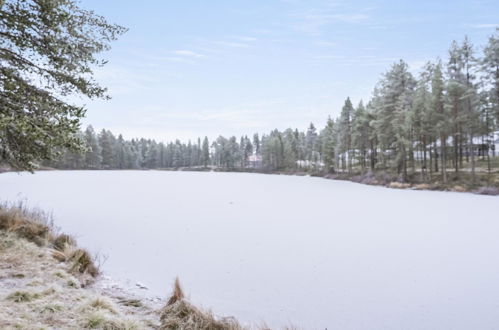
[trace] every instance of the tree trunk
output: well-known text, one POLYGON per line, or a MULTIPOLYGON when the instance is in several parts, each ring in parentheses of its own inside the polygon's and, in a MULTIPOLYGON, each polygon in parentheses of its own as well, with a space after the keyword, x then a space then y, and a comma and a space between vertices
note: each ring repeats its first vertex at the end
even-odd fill
POLYGON ((447 179, 446 160, 446 137, 447 136, 443 135, 441 137, 441 148, 440 152, 441 156, 441 160, 442 178, 444 183, 447 183, 447 179))
POLYGON ((472 182, 475 183, 475 159, 473 141, 473 134, 471 130, 470 129, 469 148, 471 152, 471 166, 472 182))
MULTIPOLYGON (((439 172, 438 161, 439 156, 438 153, 437 142, 437 138, 435 138, 434 145, 434 151, 435 155, 434 159, 435 163, 435 172, 437 173, 439 172)), ((442 145, 441 148, 442 150, 442 145)))

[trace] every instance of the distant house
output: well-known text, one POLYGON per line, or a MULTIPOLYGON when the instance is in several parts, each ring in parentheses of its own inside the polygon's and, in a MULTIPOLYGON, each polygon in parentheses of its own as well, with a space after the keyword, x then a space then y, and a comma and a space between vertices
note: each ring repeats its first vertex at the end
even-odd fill
POLYGON ((483 156, 487 155, 487 153, 491 156, 497 156, 499 151, 499 131, 495 131, 489 136, 484 136, 474 137, 473 141, 475 153, 479 156, 483 156))
POLYGON ((493 137, 494 135, 493 148, 493 155, 497 156, 499 152, 499 131, 495 131, 493 137))
POLYGON ((248 158, 248 167, 255 168, 261 168, 262 166, 262 156, 260 155, 250 155, 248 158))
MULTIPOLYGON (((477 156, 486 156, 488 152, 491 157, 499 156, 499 131, 497 131, 488 136, 475 136, 473 139, 473 153, 477 156)), ((439 139, 433 144, 427 144, 427 151, 429 154, 429 150, 435 146, 439 149, 436 150, 440 151, 441 143, 439 139)), ((416 142, 414 145, 415 150, 414 155, 415 159, 421 160, 423 157, 422 153, 416 149, 419 147, 416 142)), ((453 139, 450 135, 447 140, 447 148, 451 150, 452 153, 453 147, 453 139)), ((467 147, 463 152, 464 156, 469 153, 467 147)), ((466 145, 468 142, 466 140, 466 145)), ((429 156, 427 153, 427 157, 429 156)))

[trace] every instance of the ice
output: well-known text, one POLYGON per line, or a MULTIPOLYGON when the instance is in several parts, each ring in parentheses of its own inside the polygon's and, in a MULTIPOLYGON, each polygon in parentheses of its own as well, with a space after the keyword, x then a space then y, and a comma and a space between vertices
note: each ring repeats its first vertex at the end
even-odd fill
POLYGON ((81 245, 108 257, 102 269, 113 279, 144 283, 148 290, 143 293, 165 297, 169 294, 176 275, 193 302, 213 309, 216 314, 233 315, 245 323, 266 321, 271 327, 292 324, 311 329, 479 329, 496 327, 499 322, 499 198, 462 193, 399 190, 307 177, 235 173, 144 171, 49 171, 22 175, 7 173, 0 175, 0 199, 13 201, 26 198, 30 205, 53 211, 57 225, 64 231, 76 235, 81 245))

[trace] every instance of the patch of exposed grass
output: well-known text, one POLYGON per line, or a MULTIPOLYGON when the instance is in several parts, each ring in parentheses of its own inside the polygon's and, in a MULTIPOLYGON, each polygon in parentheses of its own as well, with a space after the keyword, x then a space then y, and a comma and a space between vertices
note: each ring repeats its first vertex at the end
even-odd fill
POLYGON ((95 265, 92 257, 89 252, 83 249, 77 249, 72 252, 69 258, 68 262, 70 263, 70 272, 74 273, 87 274, 91 275, 92 277, 96 277, 99 273, 98 269, 95 265))
POLYGON ((121 304, 125 306, 134 307, 142 307, 143 305, 142 301, 138 299, 122 299, 118 301, 121 304))
POLYGON ((54 273, 55 276, 60 278, 64 278, 66 276, 61 272, 59 271, 54 273))
POLYGON ((130 305, 142 306, 135 309, 119 303, 119 299, 113 296, 113 292, 94 286, 87 289, 82 287, 82 279, 96 275, 97 270, 89 253, 79 248, 65 236, 55 235, 48 223, 49 233, 43 235, 38 239, 26 234, 29 231, 20 231, 16 228, 32 228, 21 223, 25 221, 39 221, 30 219, 26 210, 7 209, 4 205, 0 205, 0 211, 2 215, 2 229, 0 229, 0 279, 7 279, 0 282, 0 329, 75 329, 91 328, 104 329, 146 329, 157 328, 159 320, 149 304, 143 304, 138 300, 134 303, 133 295, 123 295, 123 291, 118 291, 121 297, 131 301, 130 305), (51 255, 56 251, 64 257, 59 262, 51 255), (54 243, 59 236, 58 243, 54 243))
POLYGON ((135 330, 140 329, 139 324, 133 320, 119 320, 112 317, 101 312, 94 312, 87 315, 85 322, 83 324, 83 328, 88 329, 114 330, 135 330))
POLYGON ((50 305, 46 305, 41 308, 40 313, 54 313, 59 312, 63 310, 63 306, 62 305, 54 304, 48 304, 50 305))
POLYGON ((53 241, 53 245, 54 249, 61 251, 62 251, 68 246, 76 246, 76 242, 71 236, 64 234, 60 234, 55 237, 53 241))
MULTIPOLYGON (((76 242, 71 236, 64 234, 56 234, 54 229, 51 215, 39 210, 30 210, 24 202, 14 206, 5 204, 0 204, 0 230, 16 234, 19 237, 23 238, 40 246, 51 246, 55 249, 52 253, 52 256, 59 261, 68 263, 70 271, 74 274, 83 275, 81 280, 85 284, 92 281, 87 278, 95 278, 99 273, 98 267, 96 266, 95 261, 88 251, 76 247, 76 242)), ((2 245, 9 244, 7 240, 2 245)), ((42 258, 43 254, 39 256, 42 258)))
POLYGON ((96 285, 87 288, 84 278, 97 276, 99 271, 94 262, 94 258, 85 250, 78 248, 72 237, 65 235, 56 235, 48 218, 43 219, 40 212, 31 214, 26 208, 20 210, 0 204, 0 278, 9 280, 4 282, 0 281, 0 295, 7 298, 0 300, 0 328, 32 328, 41 329, 50 328, 57 329, 76 328, 118 330, 147 329, 191 329, 236 330, 243 329, 234 318, 217 318, 210 312, 195 307, 186 300, 178 280, 175 281, 174 291, 166 306, 158 312, 153 311, 149 302, 139 300, 128 294, 123 297, 123 291, 119 291, 119 296, 115 296, 107 289, 96 289, 96 285), (26 288, 36 286, 36 292, 26 288), (160 321, 156 318, 160 313, 160 321))
POLYGON ((40 298, 40 294, 39 293, 35 293, 24 291, 15 291, 7 296, 7 300, 9 300, 18 303, 29 302, 34 300, 40 298))
POLYGON ((77 282, 71 279, 69 279, 66 283, 66 284, 68 287, 78 289, 76 288, 81 288, 81 285, 77 282))
POLYGON ((388 186, 389 188, 402 189, 406 189, 411 187, 411 185, 407 183, 395 182, 391 182, 388 186))
POLYGON ((161 310, 160 318, 161 324, 160 329, 163 330, 189 329, 210 330, 240 330, 244 328, 232 317, 216 319, 211 312, 201 310, 186 301, 178 279, 178 277, 175 281, 173 294, 168 301, 167 305, 161 310))
POLYGON ((51 240, 52 236, 51 226, 52 220, 50 215, 38 210, 30 210, 25 204, 21 203, 16 206, 0 205, 0 229, 9 232, 14 232, 20 237, 24 238, 41 246, 46 244, 51 240))
POLYGON ((117 313, 116 309, 109 300, 100 297, 92 300, 88 303, 88 307, 101 310, 106 310, 113 314, 117 313))

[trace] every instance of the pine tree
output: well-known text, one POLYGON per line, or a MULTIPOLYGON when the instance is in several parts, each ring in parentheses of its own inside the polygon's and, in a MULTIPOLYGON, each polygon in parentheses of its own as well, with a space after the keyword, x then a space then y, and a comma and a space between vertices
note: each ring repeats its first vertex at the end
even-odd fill
POLYGON ((311 122, 308 128, 305 139, 305 144, 306 142, 305 149, 306 147, 305 152, 306 158, 309 162, 309 163, 314 165, 314 167, 317 160, 316 153, 316 144, 318 136, 315 126, 311 122))
POLYGON ((322 136, 321 140, 323 145, 322 147, 323 153, 323 157, 326 169, 329 174, 335 172, 335 155, 336 143, 335 124, 334 119, 333 121, 330 116, 324 129, 322 130, 320 135, 322 136))
POLYGON ((205 136, 202 147, 202 160, 204 167, 207 167, 209 163, 210 159, 210 155, 209 144, 208 138, 205 136))
POLYGON ((98 137, 99 144, 101 149, 102 163, 102 167, 106 169, 116 168, 116 153, 115 144, 116 140, 113 134, 109 131, 103 129, 100 133, 98 137))
POLYGON ((87 149, 85 156, 85 167, 89 169, 100 169, 102 160, 101 152, 101 148, 98 142, 98 140, 95 134, 93 127, 91 125, 86 128, 84 136, 87 149))
POLYGON ((102 17, 79 7, 77 2, 72 0, 50 1, 18 0, 1 0, 0 8, 0 162, 4 162, 19 170, 35 170, 38 160, 53 159, 63 150, 68 148, 77 152, 84 152, 84 141, 78 137, 80 122, 85 113, 85 109, 68 102, 68 96, 81 96, 106 99, 106 90, 97 84, 93 78, 93 68, 104 65, 105 61, 97 59, 97 54, 110 48, 109 43, 125 32, 125 28, 110 24, 102 17))
POLYGON ((449 117, 444 104, 444 93, 445 83, 443 79, 442 68, 441 62, 438 62, 434 67, 431 84, 431 94, 432 99, 431 103, 432 107, 432 111, 436 120, 436 131, 440 139, 440 148, 441 164, 442 178, 444 183, 447 183, 447 139, 450 129, 449 117))

